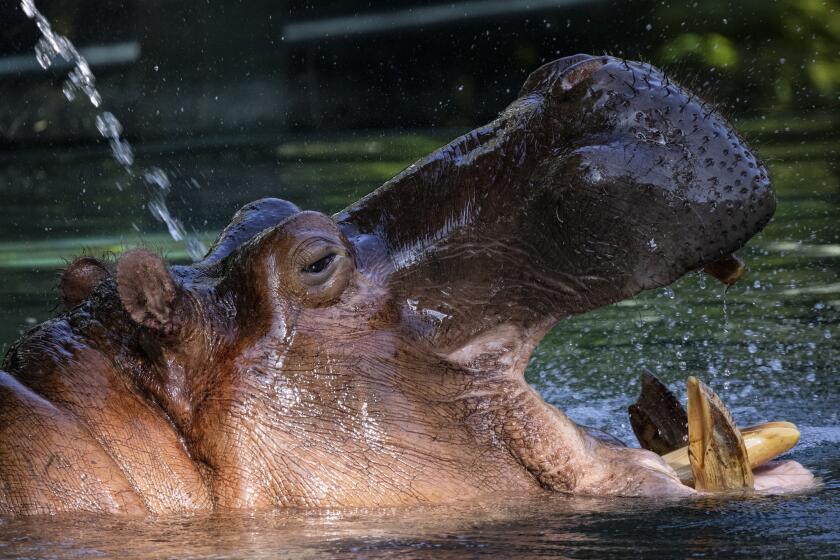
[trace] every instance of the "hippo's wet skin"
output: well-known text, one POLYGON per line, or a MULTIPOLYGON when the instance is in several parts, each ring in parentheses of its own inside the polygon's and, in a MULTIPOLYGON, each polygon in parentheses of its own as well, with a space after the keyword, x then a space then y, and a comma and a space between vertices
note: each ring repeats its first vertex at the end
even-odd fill
POLYGON ((271 198, 243 207, 203 261, 191 266, 170 266, 144 249, 128 252, 112 268, 87 257, 72 264, 60 284, 68 312, 29 331, 8 352, 0 373, 0 513, 27 513, 67 511, 150 512, 294 506, 372 506, 460 500, 512 492, 551 491, 609 495, 690 494, 654 453, 608 445, 588 435, 527 385, 522 374, 533 348, 557 321, 671 282, 738 249, 770 220, 775 204, 765 168, 721 118, 653 67, 616 58, 577 56, 548 63, 530 76, 518 97, 495 121, 466 135, 411 166, 370 195, 332 218, 271 198))

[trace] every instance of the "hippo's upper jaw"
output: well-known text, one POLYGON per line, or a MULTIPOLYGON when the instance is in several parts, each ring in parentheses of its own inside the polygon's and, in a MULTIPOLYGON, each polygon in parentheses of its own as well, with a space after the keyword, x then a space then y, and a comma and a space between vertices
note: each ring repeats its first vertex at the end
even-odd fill
POLYGON ((528 330, 632 296, 642 290, 667 285, 688 272, 735 251, 768 222, 776 206, 766 170, 723 119, 652 66, 610 57, 572 56, 544 65, 529 77, 518 98, 495 121, 460 138, 412 166, 335 218, 355 245, 379 243, 375 258, 385 254, 390 262, 389 290, 406 301, 404 311, 426 327, 422 332, 435 348, 451 352, 496 326, 514 324, 528 330))
POLYGON ((609 57, 578 55, 547 64, 530 76, 519 97, 495 121, 453 141, 333 218, 269 198, 243 207, 203 261, 193 266, 170 267, 149 251, 129 252, 112 269, 88 258, 71 265, 61 283, 70 311, 28 333, 8 353, 0 377, 0 512, 45 512, 69 510, 169 512, 189 509, 364 506, 444 501, 539 488, 595 494, 689 493, 659 459, 648 452, 608 447, 592 439, 524 382, 523 371, 533 348, 557 321, 671 282, 738 249, 770 219, 775 205, 765 170, 723 120, 653 67, 609 57), (38 418, 31 428, 20 424, 20 418, 38 418), (19 445, 18 434, 26 432, 31 445, 19 445), (74 476, 53 469, 68 464, 74 476))

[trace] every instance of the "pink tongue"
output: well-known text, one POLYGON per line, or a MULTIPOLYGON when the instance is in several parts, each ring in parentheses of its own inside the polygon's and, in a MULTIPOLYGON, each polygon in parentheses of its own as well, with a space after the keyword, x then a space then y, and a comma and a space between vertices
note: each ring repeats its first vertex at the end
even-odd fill
POLYGON ((717 279, 727 286, 731 286, 741 278, 746 270, 745 262, 734 254, 730 254, 715 261, 708 263, 704 266, 703 271, 717 279))

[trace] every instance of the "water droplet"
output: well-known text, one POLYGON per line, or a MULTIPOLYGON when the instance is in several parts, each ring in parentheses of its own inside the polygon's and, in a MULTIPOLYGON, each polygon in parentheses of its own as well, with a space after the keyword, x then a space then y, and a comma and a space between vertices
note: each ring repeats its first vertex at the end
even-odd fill
POLYGON ((57 52, 52 43, 44 38, 41 38, 35 47, 35 52, 36 58, 40 66, 44 69, 48 69, 51 65, 53 60, 57 54, 57 52))
POLYGON ((71 82, 65 81, 62 88, 62 91, 66 99, 71 102, 75 100, 76 96, 76 89, 71 82))
POLYGON ((110 143, 113 157, 118 163, 127 168, 132 166, 134 162, 134 156, 132 146, 127 142, 120 139, 113 139, 110 143))
POLYGON ((145 182, 150 185, 156 187, 165 193, 169 191, 171 184, 169 178, 163 170, 157 167, 153 167, 146 170, 143 175, 145 182))
POLYGON ((101 135, 106 138, 118 138, 122 133, 123 129, 121 124, 115 116, 111 113, 106 111, 97 116, 95 122, 97 128, 101 135))
POLYGON ((207 253, 207 249, 205 245, 200 240, 195 237, 191 237, 187 239, 186 248, 187 246, 187 252, 191 258, 195 261, 199 260, 207 253))
POLYGON ((148 205, 151 214, 159 221, 165 224, 171 237, 176 241, 183 241, 185 233, 183 226, 180 221, 172 216, 162 196, 158 195, 151 200, 148 205))
POLYGON ((35 17, 35 14, 38 13, 37 9, 35 8, 33 0, 22 0, 21 5, 24 12, 27 17, 31 18, 35 17))

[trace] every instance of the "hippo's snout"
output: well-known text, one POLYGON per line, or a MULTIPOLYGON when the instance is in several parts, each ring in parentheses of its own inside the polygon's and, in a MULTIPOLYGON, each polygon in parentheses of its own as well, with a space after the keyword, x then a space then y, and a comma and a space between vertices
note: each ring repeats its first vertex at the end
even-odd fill
POLYGON ((649 65, 603 56, 576 55, 551 63, 535 71, 522 90, 546 96, 550 133, 555 139, 555 151, 566 163, 565 184, 558 188, 558 215, 571 214, 562 222, 585 230, 593 244, 622 246, 618 259, 632 270, 630 292, 667 284, 687 272, 730 255, 767 224, 775 209, 775 200, 766 168, 731 127, 708 104, 670 80, 663 72, 649 65))

